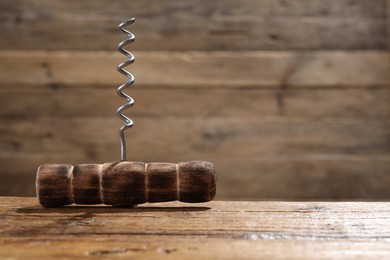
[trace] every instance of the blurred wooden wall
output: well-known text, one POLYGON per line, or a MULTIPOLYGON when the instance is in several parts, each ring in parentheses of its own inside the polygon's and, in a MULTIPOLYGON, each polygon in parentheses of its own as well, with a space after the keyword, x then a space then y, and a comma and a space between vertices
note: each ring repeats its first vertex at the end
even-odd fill
POLYGON ((215 163, 218 175, 218 198, 281 199, 390 199, 390 119, 389 65, 390 0, 219 0, 215 1, 175 0, 157 1, 135 0, 119 1, 97 0, 80 1, 40 0, 1 0, 0 8, 0 195, 33 195, 35 172, 38 165, 44 163, 79 163, 115 161, 119 159, 118 128, 122 122, 115 116, 115 109, 124 102, 115 93, 115 88, 126 79, 116 72, 115 66, 124 59, 115 49, 118 42, 125 37, 117 31, 116 24, 129 17, 136 17, 136 23, 129 29, 136 34, 137 40, 130 48, 136 56, 136 62, 129 69, 136 76, 136 84, 127 92, 136 99, 136 105, 127 112, 135 120, 135 127, 126 133, 129 160, 154 161, 210 160, 215 163))

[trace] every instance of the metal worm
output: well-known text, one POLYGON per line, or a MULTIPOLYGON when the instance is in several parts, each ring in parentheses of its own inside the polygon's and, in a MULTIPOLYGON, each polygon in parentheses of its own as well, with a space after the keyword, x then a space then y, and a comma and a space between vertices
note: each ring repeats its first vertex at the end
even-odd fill
POLYGON ((122 113, 122 111, 134 105, 134 99, 128 95, 123 92, 124 89, 131 86, 134 82, 135 78, 132 74, 123 68, 133 63, 135 59, 134 55, 123 47, 131 43, 135 40, 135 36, 129 31, 125 27, 129 25, 134 23, 135 19, 131 18, 123 22, 118 25, 119 30, 125 34, 126 34, 127 38, 118 44, 118 51, 127 57, 127 60, 121 63, 117 67, 117 71, 122 74, 128 78, 128 80, 117 88, 117 94, 121 97, 127 100, 127 103, 119 107, 116 112, 119 118, 126 123, 121 127, 119 131, 121 146, 121 161, 126 161, 126 142, 124 134, 125 130, 132 127, 134 123, 131 119, 122 113))

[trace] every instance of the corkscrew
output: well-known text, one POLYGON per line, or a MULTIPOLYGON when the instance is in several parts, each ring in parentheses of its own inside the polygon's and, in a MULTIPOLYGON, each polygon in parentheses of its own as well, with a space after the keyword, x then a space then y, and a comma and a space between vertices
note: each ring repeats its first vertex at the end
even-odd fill
POLYGON ((134 62, 135 58, 133 54, 123 47, 131 43, 135 40, 135 36, 129 31, 125 29, 125 26, 129 25, 134 23, 135 19, 131 17, 131 19, 125 21, 119 24, 118 27, 123 33, 127 35, 128 38, 124 40, 118 44, 118 51, 124 55, 129 59, 119 64, 117 67, 118 72, 122 74, 128 78, 128 81, 124 83, 117 88, 117 94, 121 97, 127 100, 127 103, 119 107, 117 111, 117 115, 126 123, 122 126, 119 131, 121 147, 121 161, 126 161, 126 142, 124 132, 127 129, 131 128, 133 125, 133 121, 128 117, 121 112, 130 107, 134 105, 134 99, 128 95, 123 92, 124 89, 130 87, 134 82, 134 76, 123 68, 130 65, 134 62))
POLYGON ((133 122, 128 116, 124 115, 123 111, 134 105, 134 99, 122 91, 134 84, 135 77, 124 68, 134 63, 135 56, 124 47, 134 42, 135 37, 126 27, 134 23, 135 19, 131 18, 118 25, 119 30, 128 37, 119 43, 117 50, 128 59, 117 66, 117 71, 127 77, 127 81, 117 88, 117 94, 128 102, 117 109, 116 114, 125 124, 119 128, 121 161, 99 164, 80 164, 75 166, 67 164, 43 164, 37 169, 36 188, 38 201, 44 207, 59 207, 73 203, 80 204, 105 204, 115 206, 133 206, 147 202, 161 202, 178 200, 184 202, 193 203, 210 201, 215 197, 216 189, 216 177, 213 164, 205 161, 196 161, 182 162, 177 164, 156 162, 148 163, 126 161, 126 148, 125 131, 133 126, 133 122))

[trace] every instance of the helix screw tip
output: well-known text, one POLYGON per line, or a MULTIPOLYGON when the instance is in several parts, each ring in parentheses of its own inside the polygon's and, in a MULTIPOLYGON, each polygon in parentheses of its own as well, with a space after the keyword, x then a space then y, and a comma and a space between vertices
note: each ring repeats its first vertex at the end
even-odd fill
POLYGON ((125 130, 133 126, 133 121, 128 117, 122 113, 126 109, 130 107, 134 104, 134 99, 122 91, 131 86, 134 82, 134 76, 123 68, 130 65, 134 62, 135 58, 133 54, 124 48, 127 45, 131 43, 135 40, 135 36, 129 31, 125 29, 126 26, 135 22, 135 18, 131 18, 123 22, 118 25, 119 30, 125 34, 127 38, 118 44, 118 51, 126 56, 127 60, 121 63, 117 67, 117 71, 129 79, 117 88, 117 93, 120 97, 125 99, 128 102, 118 108, 117 112, 116 112, 118 116, 125 124, 121 127, 119 131, 121 147, 121 161, 126 161, 126 143, 124 133, 125 130))

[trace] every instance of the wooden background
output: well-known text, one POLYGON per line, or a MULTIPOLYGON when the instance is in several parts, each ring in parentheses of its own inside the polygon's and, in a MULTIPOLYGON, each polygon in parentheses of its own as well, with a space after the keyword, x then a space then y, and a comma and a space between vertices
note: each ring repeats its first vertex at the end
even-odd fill
POLYGON ((119 143, 117 131, 122 122, 115 116, 115 109, 124 102, 115 93, 115 88, 126 79, 116 72, 115 66, 124 59, 115 49, 118 42, 125 37, 117 31, 116 24, 129 17, 136 17, 136 22, 131 28, 138 38, 130 48, 136 56, 136 62, 129 69, 136 76, 136 84, 128 92, 137 102, 128 112, 135 122, 135 127, 127 132, 128 160, 176 162, 197 159, 215 162, 218 175, 217 199, 374 199, 385 200, 390 198, 390 55, 390 0, 219 0, 215 1, 175 0, 157 1, 135 0, 119 1, 97 0, 80 1, 40 0, 1 0, 0 8, 0 195, 35 195, 34 181, 36 168, 43 163, 79 163, 115 161, 119 159, 119 143))

